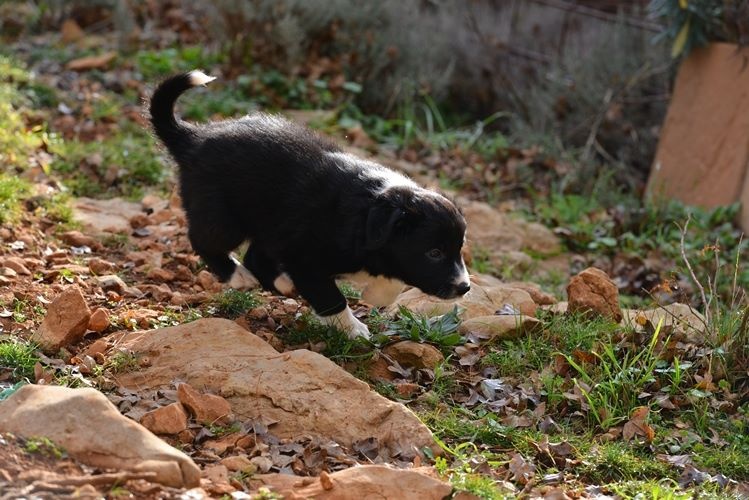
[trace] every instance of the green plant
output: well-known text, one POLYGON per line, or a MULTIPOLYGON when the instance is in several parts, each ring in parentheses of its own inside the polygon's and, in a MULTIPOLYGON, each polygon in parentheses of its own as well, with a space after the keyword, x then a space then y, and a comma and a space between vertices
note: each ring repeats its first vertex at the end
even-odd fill
POLYGON ((435 468, 438 474, 449 481, 455 490, 459 492, 466 492, 476 496, 481 499, 500 500, 513 497, 508 493, 501 491, 494 480, 490 478, 479 474, 474 471, 470 464, 469 457, 461 452, 466 448, 474 444, 472 443, 464 443, 451 451, 456 457, 452 465, 448 464, 447 458, 441 457, 435 457, 435 468))
POLYGON ((356 361, 362 361, 371 358, 373 354, 370 342, 362 338, 350 339, 346 333, 333 326, 321 324, 312 314, 308 313, 302 315, 288 330, 283 336, 285 343, 293 345, 307 342, 312 343, 325 342, 325 347, 322 353, 331 359, 341 361, 351 360, 356 361))
POLYGON ((238 432, 241 430, 241 423, 236 422, 228 426, 226 426, 215 424, 210 424, 207 426, 209 431, 216 437, 220 437, 226 435, 238 432))
POLYGON ((17 177, 7 175, 0 172, 0 223, 12 222, 17 219, 21 211, 21 202, 22 198, 28 195, 30 188, 27 182, 17 177))
POLYGON ((135 370, 140 367, 136 353, 120 351, 115 353, 109 357, 103 366, 105 371, 109 371, 112 373, 122 373, 135 370))
POLYGON ((581 468, 580 473, 585 476, 588 480, 599 483, 615 481, 641 479, 660 479, 673 477, 675 473, 665 464, 658 461, 654 458, 638 452, 621 442, 613 442, 609 443, 601 443, 593 446, 586 455, 586 459, 581 468))
POLYGON ((47 437, 30 437, 25 440, 24 447, 25 451, 29 453, 38 453, 44 456, 51 457, 59 459, 63 457, 65 453, 65 451, 54 443, 47 437))
POLYGON ((215 296, 211 304, 209 311, 213 314, 234 318, 259 305, 259 301, 251 291, 246 291, 230 289, 222 292, 215 296))
MULTIPOLYGON (((741 6, 732 7, 730 2, 724 2, 720 0, 651 0, 648 7, 651 15, 657 19, 665 21, 663 32, 657 36, 656 40, 667 39, 671 41, 671 56, 675 57, 688 54, 691 50, 704 45, 711 41, 726 41, 739 42, 738 33, 731 29, 734 21, 732 17, 742 11, 741 6)), ((742 12, 746 13, 746 5, 742 12)), ((741 27, 737 22, 735 27, 741 27)))
POLYGON ((456 305, 452 311, 439 316, 429 317, 415 313, 403 306, 399 306, 397 319, 386 321, 386 330, 379 334, 375 335, 375 340, 381 342, 389 340, 392 336, 396 336, 418 342, 427 342, 435 344, 445 351, 457 345, 464 342, 464 338, 457 332, 460 323, 459 310, 456 305))
POLYGON ((26 342, 16 339, 12 338, 0 341, 0 370, 10 370, 11 374, 11 380, 15 381, 30 380, 34 379, 34 366, 41 360, 37 353, 37 347, 35 344, 26 342))
POLYGON ((598 361, 597 366, 579 363, 571 355, 561 353, 567 361, 581 377, 585 385, 575 378, 575 382, 589 406, 588 417, 602 428, 606 429, 627 419, 635 408, 642 404, 638 397, 648 386, 656 381, 659 356, 656 350, 662 325, 659 323, 647 346, 635 354, 628 350, 617 352, 613 344, 606 342, 601 345, 601 352, 591 351, 598 361))

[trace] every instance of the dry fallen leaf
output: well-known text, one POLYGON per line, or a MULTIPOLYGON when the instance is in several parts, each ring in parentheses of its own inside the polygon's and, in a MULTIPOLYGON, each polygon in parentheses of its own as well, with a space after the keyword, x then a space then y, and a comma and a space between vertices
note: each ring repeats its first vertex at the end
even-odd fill
POLYGON ((518 453, 515 453, 507 466, 513 475, 512 480, 520 483, 524 485, 528 483, 535 473, 535 466, 518 453))
POLYGON ((624 440, 628 441, 637 435, 645 438, 647 442, 652 442, 655 436, 655 432, 653 428, 645 422, 649 413, 648 407, 643 406, 635 409, 629 421, 624 424, 622 434, 624 440))

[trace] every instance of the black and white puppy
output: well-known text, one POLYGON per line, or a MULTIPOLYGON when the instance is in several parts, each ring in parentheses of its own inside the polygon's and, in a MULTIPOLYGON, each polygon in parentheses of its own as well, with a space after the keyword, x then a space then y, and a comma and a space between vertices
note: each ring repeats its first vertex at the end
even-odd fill
POLYGON ((193 125, 174 117, 174 106, 178 97, 189 88, 206 84, 214 79, 197 70, 166 79, 154 92, 149 106, 153 129, 179 165, 180 188, 188 223, 188 235, 193 247, 219 279, 236 288, 251 288, 260 284, 266 289, 287 294, 295 288, 325 323, 337 325, 353 337, 370 335, 366 326, 354 317, 334 280, 348 274, 364 272, 371 277, 363 293, 363 300, 375 306, 392 304, 405 283, 444 300, 464 295, 470 288, 469 277, 461 255, 466 223, 454 204, 441 194, 422 188, 404 176, 375 163, 344 153, 337 145, 303 127, 276 116, 259 113, 237 119, 193 125), (247 240, 251 242, 242 264, 231 257, 231 251, 247 240))

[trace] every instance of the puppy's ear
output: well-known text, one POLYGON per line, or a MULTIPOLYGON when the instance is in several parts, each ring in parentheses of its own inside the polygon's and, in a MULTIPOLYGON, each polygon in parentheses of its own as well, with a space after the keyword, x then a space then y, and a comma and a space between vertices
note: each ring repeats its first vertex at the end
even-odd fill
POLYGON ((404 217, 405 213, 402 209, 390 205, 382 204, 374 207, 369 210, 366 223, 365 240, 364 248, 367 250, 375 250, 383 247, 390 237, 396 224, 404 217))

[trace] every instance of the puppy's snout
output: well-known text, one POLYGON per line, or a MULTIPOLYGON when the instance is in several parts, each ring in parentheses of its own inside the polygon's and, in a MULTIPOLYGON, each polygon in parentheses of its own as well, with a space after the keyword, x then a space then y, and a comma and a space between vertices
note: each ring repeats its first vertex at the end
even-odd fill
POLYGON ((456 293, 461 296, 467 293, 470 289, 470 283, 468 282, 463 282, 456 285, 456 293))

